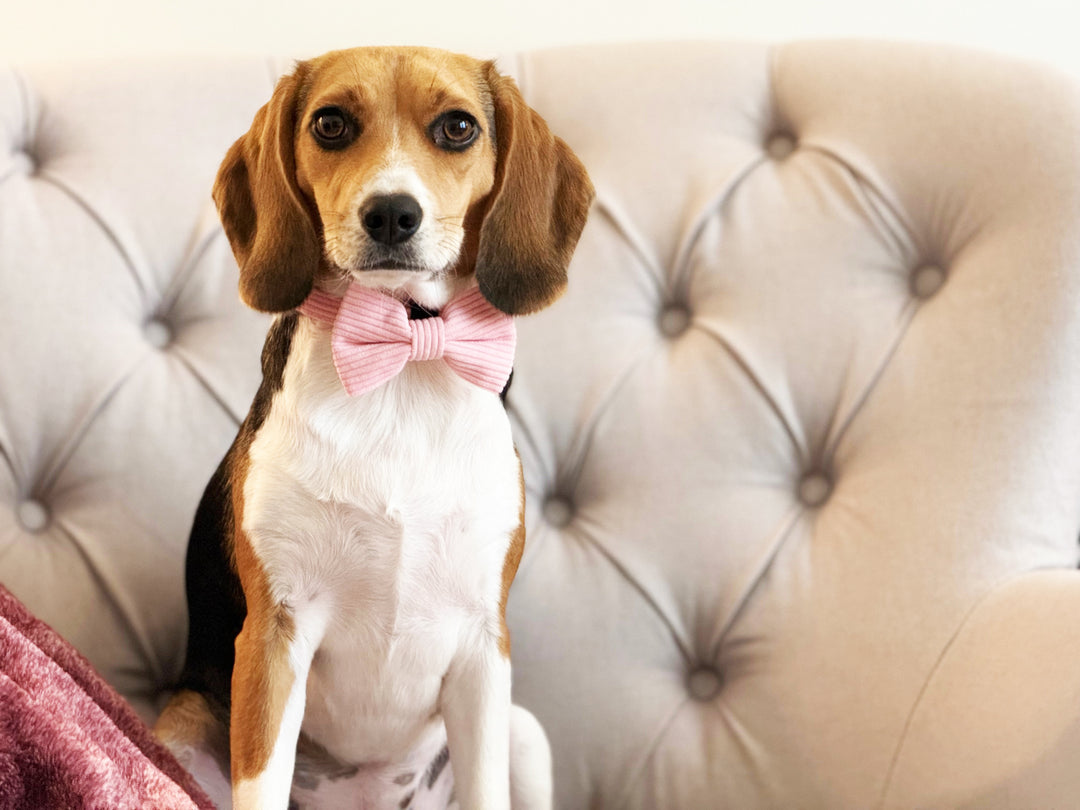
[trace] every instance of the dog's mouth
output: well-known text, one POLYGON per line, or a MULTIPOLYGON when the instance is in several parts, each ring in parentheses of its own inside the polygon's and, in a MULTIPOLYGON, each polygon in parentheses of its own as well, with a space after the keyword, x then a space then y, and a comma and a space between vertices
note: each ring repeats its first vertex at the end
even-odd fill
POLYGON ((433 273, 437 271, 432 268, 408 261, 395 259, 382 259, 384 260, 369 261, 361 264, 355 268, 355 272, 386 271, 401 271, 419 273, 433 273))
POLYGON ((385 271, 424 275, 436 277, 446 269, 443 265, 435 266, 429 257, 422 256, 422 252, 407 244, 390 248, 370 246, 359 255, 349 268, 354 277, 376 272, 385 271))
POLYGON ((409 293, 429 307, 445 304, 447 285, 455 276, 454 269, 459 258, 457 250, 449 250, 453 246, 446 240, 439 244, 440 250, 424 249, 423 245, 411 241, 398 245, 361 244, 342 255, 342 251, 333 248, 343 246, 330 239, 325 255, 334 284, 343 285, 354 283, 391 292, 399 297, 409 293))
POLYGON ((434 280, 443 277, 445 268, 438 268, 408 260, 394 259, 370 259, 351 263, 345 267, 327 257, 329 270, 341 281, 353 280, 368 283, 379 283, 380 279, 387 282, 394 281, 393 286, 412 280, 434 280))
POLYGON ((408 239, 392 244, 387 244, 365 237, 355 229, 343 227, 328 228, 324 238, 324 254, 329 264, 336 269, 340 277, 373 283, 370 277, 385 275, 392 277, 394 284, 410 278, 436 280, 451 275, 460 258, 463 236, 447 226, 440 230, 433 227, 427 232, 419 232, 408 239))

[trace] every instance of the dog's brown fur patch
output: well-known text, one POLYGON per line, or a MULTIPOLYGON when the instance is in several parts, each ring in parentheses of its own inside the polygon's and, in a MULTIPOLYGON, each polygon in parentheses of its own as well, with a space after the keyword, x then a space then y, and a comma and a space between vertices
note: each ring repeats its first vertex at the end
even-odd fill
POLYGON ((510 588, 515 577, 523 554, 525 543, 525 486, 523 470, 518 456, 519 472, 520 503, 519 512, 519 525, 510 536, 510 542, 504 562, 502 572, 502 585, 499 609, 500 613, 501 631, 499 642, 499 648, 502 655, 509 659, 511 651, 510 631, 506 621, 506 610, 510 588))
POLYGON ((237 569, 244 589, 248 610, 243 629, 236 640, 236 655, 232 683, 232 713, 230 733, 233 780, 251 779, 264 771, 271 757, 289 696, 295 681, 289 658, 289 650, 295 634, 293 618, 284 607, 273 600, 268 581, 245 534, 238 529, 234 540, 237 569))
POLYGON ((204 696, 191 690, 181 690, 174 695, 154 726, 155 735, 174 752, 184 748, 206 752, 214 758, 225 775, 229 774, 229 746, 225 724, 213 712, 204 696))

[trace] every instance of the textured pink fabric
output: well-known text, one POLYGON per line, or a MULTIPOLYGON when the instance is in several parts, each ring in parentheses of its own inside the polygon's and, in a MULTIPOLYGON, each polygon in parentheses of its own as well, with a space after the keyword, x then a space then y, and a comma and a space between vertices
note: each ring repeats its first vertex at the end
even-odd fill
POLYGON ((352 284, 341 300, 320 291, 313 292, 300 308, 301 313, 332 326, 331 342, 335 366, 347 392, 354 396, 370 391, 399 374, 407 362, 441 359, 460 376, 471 383, 497 393, 503 390, 513 366, 516 332, 512 318, 493 307, 475 287, 451 300, 438 316, 420 320, 409 320, 407 307, 395 298, 358 284, 352 284))
POLYGON ((175 810, 214 808, 209 799, 122 699, 94 671, 89 663, 44 623, 37 620, 6 590, 0 585, 0 810, 52 810, 56 808, 88 810, 132 810, 136 808, 165 808, 175 810))

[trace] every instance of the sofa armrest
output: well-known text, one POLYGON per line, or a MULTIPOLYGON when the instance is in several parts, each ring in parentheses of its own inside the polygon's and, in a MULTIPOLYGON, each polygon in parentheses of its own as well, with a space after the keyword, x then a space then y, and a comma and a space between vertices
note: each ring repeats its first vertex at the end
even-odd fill
POLYGON ((1080 615, 1080 572, 1050 571, 1026 574, 995 589, 974 608, 943 653, 913 711, 893 765, 882 808, 939 807, 978 810, 1061 807, 1062 795, 1080 796, 1080 639, 1075 618, 1080 615))

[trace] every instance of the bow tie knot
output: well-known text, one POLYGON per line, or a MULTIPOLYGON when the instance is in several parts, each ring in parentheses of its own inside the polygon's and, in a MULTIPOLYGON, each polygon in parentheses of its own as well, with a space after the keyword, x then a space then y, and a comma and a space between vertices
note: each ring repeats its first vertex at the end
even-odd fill
POLYGON ((452 299, 438 316, 410 321, 406 306, 395 298, 359 284, 352 284, 341 300, 316 289, 301 306, 300 312, 331 327, 331 345, 334 364, 347 393, 354 396, 370 391, 397 375, 408 362, 442 360, 466 381, 497 393, 502 391, 512 371, 516 334, 512 318, 493 307, 475 287, 452 299))
POLYGON ((409 357, 409 361, 422 361, 435 360, 443 358, 445 351, 446 336, 445 321, 439 316, 415 320, 409 320, 411 335, 411 353, 409 357))

